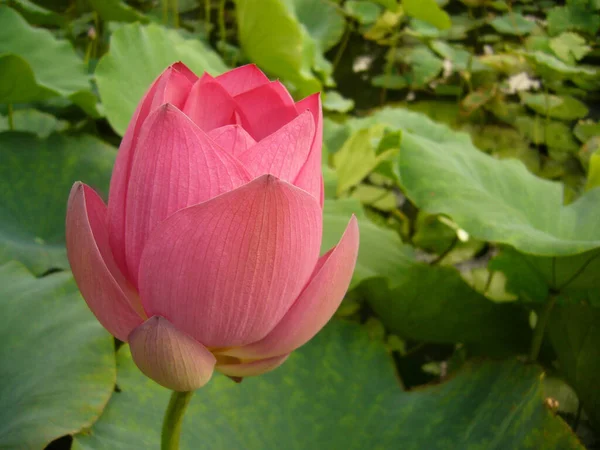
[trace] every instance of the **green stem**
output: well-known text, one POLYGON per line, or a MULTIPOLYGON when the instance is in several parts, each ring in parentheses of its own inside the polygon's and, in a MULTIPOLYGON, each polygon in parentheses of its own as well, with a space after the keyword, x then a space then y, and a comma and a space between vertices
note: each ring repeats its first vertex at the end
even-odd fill
POLYGON ((167 25, 168 23, 169 9, 169 0, 163 0, 161 1, 162 5, 162 19, 163 25, 167 25))
POLYGON ((194 391, 181 392, 173 391, 171 396, 170 401, 164 416, 163 422, 161 444, 161 450, 179 450, 180 434, 184 415, 187 407, 193 395, 194 391))
POLYGON ((207 40, 208 38, 210 33, 211 17, 211 0, 204 0, 204 11, 205 29, 207 40))
POLYGON ((15 128, 14 123, 13 111, 13 107, 12 103, 9 103, 7 106, 8 120, 9 129, 12 130, 16 129, 15 128))
POLYGON ((179 28, 179 17, 178 4, 178 0, 172 0, 172 6, 174 18, 174 26, 176 29, 179 28))
POLYGON ((223 46, 226 42, 226 35, 225 12, 225 6, 226 0, 220 0, 218 7, 218 15, 219 35, 219 39, 223 46))
POLYGON ((533 334, 531 345, 529 358, 531 362, 535 362, 539 355, 545 333, 546 326, 554 306, 558 297, 557 293, 551 293, 549 299, 546 303, 538 316, 537 322, 533 334))

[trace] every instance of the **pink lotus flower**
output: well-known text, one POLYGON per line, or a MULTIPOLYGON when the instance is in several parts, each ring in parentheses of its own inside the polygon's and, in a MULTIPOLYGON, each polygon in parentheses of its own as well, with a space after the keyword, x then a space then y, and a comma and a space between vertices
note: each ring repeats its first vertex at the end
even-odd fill
POLYGON ((323 183, 321 171, 322 113, 318 94, 295 103, 281 82, 270 80, 253 65, 241 67, 214 78, 207 74, 199 78, 179 62, 158 77, 139 104, 121 144, 113 172, 108 207, 90 187, 76 182, 69 198, 66 228, 68 258, 76 281, 85 300, 103 326, 118 339, 129 342, 134 361, 145 374, 163 386, 179 391, 193 390, 207 383, 215 369, 233 378, 262 374, 279 366, 291 352, 311 339, 331 318, 347 290, 356 261, 359 237, 357 221, 353 216, 338 245, 319 258, 322 230, 323 183))

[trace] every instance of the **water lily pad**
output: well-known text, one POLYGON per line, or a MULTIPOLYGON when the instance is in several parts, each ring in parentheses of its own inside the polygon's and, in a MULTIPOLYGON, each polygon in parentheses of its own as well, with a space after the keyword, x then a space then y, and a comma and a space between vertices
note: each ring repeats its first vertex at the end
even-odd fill
POLYGON ((39 139, 35 135, 15 132, 0 133, 0 190, 4 193, 0 199, 0 262, 16 259, 22 262, 37 275, 42 274, 52 268, 68 268, 64 243, 64 228, 67 200, 71 186, 76 180, 83 180, 106 196, 116 149, 93 137, 85 135, 74 137, 54 134, 46 139, 39 139))
POLYGON ((103 329, 80 296, 70 273, 62 272, 37 279, 20 264, 13 262, 0 266, 0 313, 4 319, 0 330, 0 379, 0 447, 7 449, 42 449, 52 440, 67 434, 73 434, 91 426, 100 415, 113 392, 116 375, 113 338, 103 329))
MULTIPOLYGON (((446 383, 412 392, 402 392, 395 376, 391 361, 382 344, 371 340, 361 326, 334 321, 308 344, 290 357, 282 367, 267 375, 246 379, 239 385, 217 374, 207 386, 196 392, 184 419, 181 443, 183 449, 213 448, 280 449, 285 441, 285 449, 330 448, 334 449, 401 448, 406 449, 489 448, 492 444, 500 448, 583 449, 566 424, 544 406, 540 371, 538 367, 517 362, 470 364, 446 383), (426 433, 416 433, 415 430, 430 430, 426 433)), ((159 449, 162 414, 168 402, 169 392, 143 376, 134 365, 126 345, 118 353, 118 385, 121 392, 115 393, 105 412, 89 433, 76 435, 73 450, 129 449, 134 448, 159 449)))
POLYGON ((436 135, 440 131, 439 125, 433 126, 425 116, 420 117, 399 109, 395 113, 399 128, 403 131, 398 163, 401 182, 408 197, 419 207, 432 214, 447 214, 461 227, 474 237, 484 240, 511 244, 522 252, 549 256, 572 255, 600 246, 600 231, 596 225, 596 218, 600 211, 600 189, 590 191, 570 205, 563 206, 563 188, 561 184, 540 179, 529 172, 520 162, 510 160, 498 161, 475 148, 468 137, 447 129, 445 133, 456 137, 440 142, 436 135), (422 130, 407 130, 409 122, 422 121, 422 130))

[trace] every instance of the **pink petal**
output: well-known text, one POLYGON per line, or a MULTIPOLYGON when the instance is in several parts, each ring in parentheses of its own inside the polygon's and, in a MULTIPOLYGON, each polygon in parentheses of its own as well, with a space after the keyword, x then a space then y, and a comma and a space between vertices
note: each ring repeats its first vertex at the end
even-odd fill
POLYGON ((336 311, 344 296, 350 283, 357 258, 359 243, 359 231, 356 219, 353 215, 338 245, 321 257, 308 284, 288 312, 272 331, 262 340, 241 348, 235 348, 222 352, 223 354, 242 358, 266 358, 289 353, 309 341, 330 319, 336 311))
POLYGON ((253 176, 269 173, 291 183, 296 177, 308 157, 314 137, 314 121, 310 112, 306 111, 302 114, 273 133, 239 156, 240 160, 253 176))
POLYGON ((199 77, 192 71, 183 63, 183 62, 179 61, 169 66, 173 68, 187 79, 192 85, 197 81, 199 77))
POLYGON ((152 316, 130 334, 129 341, 132 357, 139 369, 147 376, 159 384, 169 389, 181 392, 192 391, 201 387, 209 381, 213 373, 216 360, 209 350, 190 336, 176 328, 165 318, 158 316, 152 316))
POLYGON ((292 98, 285 87, 279 81, 274 81, 238 95, 234 98, 237 104, 237 111, 240 117, 242 126, 250 133, 255 140, 259 141, 277 130, 287 123, 294 119, 298 114, 292 98))
POLYGON ((293 184, 307 191, 320 200, 322 207, 324 202, 323 187, 322 189, 323 182, 321 166, 322 161, 323 121, 321 102, 319 92, 306 98, 297 103, 296 107, 299 113, 307 110, 311 112, 315 122, 316 131, 312 143, 310 153, 303 167, 294 181, 293 184))
POLYGON ((125 250, 125 212, 129 177, 140 131, 143 123, 150 113, 159 106, 165 103, 169 103, 182 108, 188 93, 192 86, 190 79, 193 75, 190 70, 181 63, 176 63, 165 70, 152 84, 140 102, 135 112, 121 143, 113 171, 109 192, 108 217, 108 224, 110 232, 110 243, 117 263, 123 273, 127 273, 125 250))
POLYGON ((217 363, 215 369, 225 375, 233 377, 244 377, 260 375, 271 371, 275 369, 285 362, 289 356, 289 354, 249 362, 229 363, 217 363))
POLYGON ((142 301, 149 315, 161 315, 205 345, 211 347, 226 347, 246 344, 261 339, 278 323, 305 285, 318 258, 322 227, 321 209, 313 197, 297 188, 270 175, 261 177, 241 187, 206 202, 177 212, 159 226, 149 239, 142 256, 139 282, 142 301))
POLYGON ((148 117, 140 134, 138 149, 134 159, 127 196, 126 223, 126 256, 130 278, 136 283, 141 254, 148 237, 156 226, 173 213, 188 206, 200 203, 244 184, 251 180, 246 170, 235 158, 224 152, 214 144, 208 136, 177 108, 169 104, 165 104, 148 117))
POLYGON ((213 129, 234 123, 235 119, 234 112, 236 107, 236 103, 228 92, 213 78, 209 75, 205 73, 194 85, 190 92, 184 107, 183 112, 187 115, 202 129, 208 132, 213 129))
POLYGON ((228 91, 231 96, 235 96, 258 87, 269 83, 270 81, 262 71, 254 64, 249 64, 229 71, 217 77, 216 80, 228 91))
POLYGON ((119 270, 113 258, 109 244, 106 222, 106 207, 98 195, 89 187, 79 182, 74 184, 69 197, 66 221, 66 238, 67 254, 75 280, 89 307, 102 325, 114 336, 125 342, 131 330, 142 322, 140 315, 145 316, 138 297, 119 270))
POLYGON ((213 141, 228 153, 236 157, 245 152, 249 148, 255 145, 256 141, 239 125, 229 125, 209 131, 208 136, 214 140, 213 141))

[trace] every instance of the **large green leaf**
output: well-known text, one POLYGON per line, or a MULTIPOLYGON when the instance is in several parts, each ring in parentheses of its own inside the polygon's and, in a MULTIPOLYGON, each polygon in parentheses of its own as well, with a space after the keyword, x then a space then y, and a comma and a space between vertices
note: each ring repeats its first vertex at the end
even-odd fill
POLYGON ((57 39, 47 30, 31 27, 17 12, 6 6, 0 6, 0 103, 22 103, 40 100, 55 96, 67 97, 91 114, 95 114, 95 97, 90 90, 91 86, 82 61, 68 41, 57 39))
POLYGON ((97 321, 80 296, 70 273, 64 272, 36 279, 20 264, 13 262, 0 266, 0 311, 3 322, 0 332, 0 428, 0 447, 4 449, 41 449, 54 439, 67 434, 73 434, 91 426, 100 415, 113 392, 116 375, 113 339, 97 321))
POLYGON ((110 44, 110 51, 101 58, 95 74, 100 94, 108 120, 117 133, 123 135, 139 101, 154 79, 169 65, 181 60, 199 75, 205 70, 215 76, 227 70, 219 56, 198 40, 184 39, 176 30, 172 30, 153 24, 146 26, 135 23, 122 26, 113 33, 110 44))
MULTIPOLYGON (((544 406, 540 372, 537 367, 516 362, 471 364, 446 383, 413 392, 402 392, 395 376, 391 361, 380 343, 369 340, 368 334, 357 325, 334 321, 305 347, 294 353, 282 367, 267 375, 246 379, 239 385, 217 374, 209 384, 197 392, 184 419, 182 437, 182 449, 223 449, 232 448, 255 449, 363 449, 367 448, 438 449, 458 448, 485 449, 494 448, 583 449, 562 419, 556 417, 544 406)), ((161 416, 167 404, 169 392, 145 378, 133 364, 127 346, 118 352, 118 384, 120 392, 115 393, 101 418, 89 432, 75 437, 74 450, 127 449, 136 448, 159 449, 161 416)))
POLYGON ((598 389, 598 375, 600 371, 600 309, 582 304, 578 305, 560 306, 555 307, 549 320, 547 330, 559 360, 561 370, 575 389, 588 415, 596 427, 600 427, 600 389, 598 389))
POLYGON ((331 8, 328 1, 300 0, 281 1, 277 0, 236 0, 236 5, 239 40, 246 55, 266 71, 293 84, 301 97, 322 89, 321 83, 312 71, 313 68, 327 76, 332 72, 321 53, 337 38, 338 19, 334 19, 334 25, 326 22, 335 16, 322 17, 308 28, 298 19, 303 16, 306 20, 318 14, 324 14, 331 8), (310 30, 315 34, 314 38, 310 35, 310 30))
POLYGON ((434 343, 460 343, 470 344, 496 351, 511 350, 522 351, 530 339, 530 329, 528 323, 528 312, 517 304, 496 304, 467 285, 455 268, 442 266, 432 266, 414 261, 404 271, 401 278, 396 280, 396 289, 389 289, 377 279, 361 284, 361 290, 384 324, 393 332, 402 337, 434 343))
POLYGON ((326 200, 324 208, 324 226, 322 248, 322 254, 337 244, 352 214, 356 215, 359 221, 360 237, 359 255, 353 277, 351 287, 358 285, 361 281, 371 278, 377 277, 386 279, 388 283, 394 286, 401 280, 406 270, 414 259, 413 250, 410 246, 404 245, 396 232, 377 226, 366 217, 360 203, 354 199, 347 199, 343 200, 326 200))
POLYGON ((41 274, 51 268, 68 268, 64 243, 64 227, 67 201, 71 185, 78 180, 83 180, 103 194, 107 193, 111 170, 116 152, 114 148, 91 136, 68 137, 55 134, 44 140, 30 134, 14 132, 0 133, 0 191, 4 193, 0 198, 0 262, 16 259, 27 265, 35 274, 41 274))
POLYGON ((521 162, 513 160, 499 161, 475 148, 467 135, 454 132, 445 126, 434 123, 424 116, 399 109, 386 109, 364 122, 358 122, 358 127, 376 121, 382 121, 403 131, 398 165, 401 182, 407 196, 420 208, 431 214, 447 214, 462 228, 475 238, 490 241, 510 244, 523 252, 548 256, 577 254, 600 246, 600 230, 597 226, 597 217, 600 212, 600 189, 592 189, 575 202, 563 207, 563 189, 561 184, 541 179, 530 173, 521 162))

